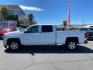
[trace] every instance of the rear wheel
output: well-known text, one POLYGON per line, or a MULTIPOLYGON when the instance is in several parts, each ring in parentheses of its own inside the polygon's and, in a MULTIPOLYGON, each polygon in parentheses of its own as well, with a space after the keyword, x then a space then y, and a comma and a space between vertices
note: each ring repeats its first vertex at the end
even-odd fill
POLYGON ((9 49, 15 51, 19 49, 20 47, 20 43, 16 41, 10 41, 9 45, 9 49))
POLYGON ((66 45, 66 47, 70 50, 75 50, 77 47, 77 43, 73 41, 69 41, 66 45))

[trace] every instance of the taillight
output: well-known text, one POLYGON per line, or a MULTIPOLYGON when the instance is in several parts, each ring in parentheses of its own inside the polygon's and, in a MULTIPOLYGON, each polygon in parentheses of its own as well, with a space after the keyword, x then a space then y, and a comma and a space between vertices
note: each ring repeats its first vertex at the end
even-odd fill
POLYGON ((89 34, 87 33, 85 33, 84 37, 85 35, 85 38, 88 38, 89 34))

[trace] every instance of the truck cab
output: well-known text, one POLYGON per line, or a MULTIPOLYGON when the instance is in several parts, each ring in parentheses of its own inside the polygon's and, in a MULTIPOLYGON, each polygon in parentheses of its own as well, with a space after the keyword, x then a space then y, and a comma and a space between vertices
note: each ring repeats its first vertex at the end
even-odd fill
POLYGON ((23 36, 23 40, 22 38, 23 42, 23 44, 28 45, 46 45, 44 44, 48 45, 52 45, 55 44, 55 31, 54 26, 48 25, 41 25, 43 26, 39 25, 34 25, 36 26, 27 27, 29 28, 25 29, 23 36), (26 42, 27 40, 28 42, 26 42), (30 41, 28 41, 28 40, 29 40, 30 41))

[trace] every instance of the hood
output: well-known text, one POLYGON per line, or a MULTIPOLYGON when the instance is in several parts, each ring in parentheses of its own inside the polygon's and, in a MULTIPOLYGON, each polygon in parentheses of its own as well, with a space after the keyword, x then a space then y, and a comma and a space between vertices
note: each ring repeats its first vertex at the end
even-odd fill
POLYGON ((12 31, 14 32, 10 32, 3 34, 6 35, 19 35, 23 33, 24 32, 18 31, 12 31))
POLYGON ((0 34, 9 33, 7 32, 11 32, 13 31, 1 30, 0 29, 0 34))

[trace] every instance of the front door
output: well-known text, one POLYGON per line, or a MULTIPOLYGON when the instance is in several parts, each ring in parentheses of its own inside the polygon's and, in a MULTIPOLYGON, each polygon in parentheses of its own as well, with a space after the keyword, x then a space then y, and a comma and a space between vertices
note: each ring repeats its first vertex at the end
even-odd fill
POLYGON ((23 39, 22 37, 23 41, 22 39, 24 45, 38 45, 39 43, 39 26, 35 25, 35 26, 28 27, 24 32, 23 39))

